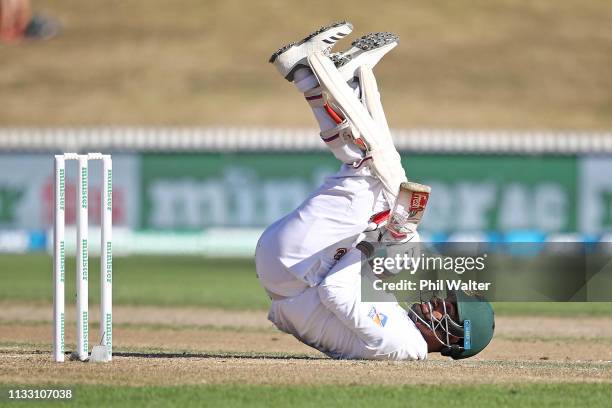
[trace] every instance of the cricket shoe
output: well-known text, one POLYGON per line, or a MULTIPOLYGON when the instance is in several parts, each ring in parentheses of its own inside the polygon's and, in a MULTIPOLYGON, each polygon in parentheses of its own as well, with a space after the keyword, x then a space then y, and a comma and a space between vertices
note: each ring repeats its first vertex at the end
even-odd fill
POLYGON ((358 67, 364 65, 368 65, 373 68, 385 54, 398 45, 399 41, 399 37, 393 33, 387 32, 379 32, 365 35, 359 38, 351 43, 351 48, 345 51, 331 54, 330 58, 334 63, 345 80, 346 81, 352 80, 356 76, 355 73, 358 67))
POLYGON ((323 27, 307 36, 301 40, 287 44, 273 53, 269 60, 270 63, 274 64, 283 77, 289 81, 293 82, 295 72, 300 68, 309 68, 307 60, 307 56, 314 52, 324 52, 326 55, 336 42, 352 32, 353 28, 352 24, 342 21, 323 27))

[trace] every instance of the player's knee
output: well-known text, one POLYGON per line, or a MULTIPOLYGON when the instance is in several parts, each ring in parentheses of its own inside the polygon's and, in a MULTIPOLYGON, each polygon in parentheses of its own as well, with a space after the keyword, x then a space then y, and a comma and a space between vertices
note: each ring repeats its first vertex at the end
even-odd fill
POLYGON ((265 242, 265 232, 259 239, 256 246, 255 253, 255 260, 257 264, 258 258, 260 261, 264 253, 266 245, 265 242))
POLYGON ((264 230, 257 243, 255 253, 255 259, 264 257, 268 257, 271 255, 278 257, 278 249, 279 247, 277 234, 273 226, 271 226, 264 230))
POLYGON ((283 267, 277 254, 274 250, 274 243, 270 241, 271 237, 265 231, 258 241, 255 252, 255 263, 258 276, 262 278, 267 271, 276 270, 283 267))

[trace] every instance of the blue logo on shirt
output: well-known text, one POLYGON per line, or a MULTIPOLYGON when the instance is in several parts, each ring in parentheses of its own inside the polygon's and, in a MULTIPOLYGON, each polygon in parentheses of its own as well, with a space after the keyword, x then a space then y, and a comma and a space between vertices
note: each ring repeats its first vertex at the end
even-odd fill
POLYGON ((374 306, 373 305, 368 314, 368 318, 369 316, 374 322, 376 324, 381 327, 384 327, 388 319, 388 318, 385 314, 378 312, 374 306))

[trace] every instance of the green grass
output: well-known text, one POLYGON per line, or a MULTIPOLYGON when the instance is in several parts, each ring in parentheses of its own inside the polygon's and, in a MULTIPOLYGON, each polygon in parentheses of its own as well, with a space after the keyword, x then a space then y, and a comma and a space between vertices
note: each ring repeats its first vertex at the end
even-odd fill
MULTIPOLYGON (((251 407, 327 407, 331 406, 372 407, 378 406, 393 407, 423 407, 432 406, 455 407, 491 407, 495 406, 512 407, 607 407, 612 397, 612 388, 607 384, 536 384, 530 385, 502 385, 460 386, 449 385, 431 386, 343 386, 289 387, 249 386, 244 385, 159 387, 131 387, 79 386, 73 389, 74 397, 72 401, 59 404, 45 403, 44 406, 69 406, 90 407, 108 406, 119 407, 185 407, 189 406, 226 407, 246 406, 251 407)), ((5 401, 7 386, 0 388, 4 394, 0 402, 5 401)), ((41 402, 35 402, 31 405, 39 406, 41 402)), ((24 407, 30 404, 17 404, 24 407)))
MULTIPOLYGON (((256 279, 253 261, 220 259, 216 260, 191 257, 116 257, 113 261, 113 304, 169 306, 200 306, 229 309, 266 309, 269 304, 268 298, 256 279)), ((49 255, 0 255, 0 277, 3 283, 0 287, 0 299, 6 300, 51 302, 52 298, 52 260, 49 255)), ((89 292, 91 301, 97 303, 99 299, 99 262, 97 258, 90 258, 90 280, 89 292)), ((66 262, 66 295, 68 299, 75 291, 74 286, 75 260, 68 258, 66 262)))
MULTIPOLYGON (((266 309, 269 305, 269 300, 256 278, 253 260, 227 259, 211 259, 195 257, 134 257, 114 258, 113 304, 167 306, 193 306, 229 309, 266 309)), ((12 255, 2 254, 0 258, 0 301, 52 302, 52 258, 45 254, 12 255)), ((538 303, 495 303, 495 310, 498 315, 604 316, 612 316, 612 303, 538 303)), ((90 258, 90 299, 97 304, 99 297, 99 259, 90 258)), ((66 297, 74 293, 75 260, 69 258, 66 263, 66 297)))

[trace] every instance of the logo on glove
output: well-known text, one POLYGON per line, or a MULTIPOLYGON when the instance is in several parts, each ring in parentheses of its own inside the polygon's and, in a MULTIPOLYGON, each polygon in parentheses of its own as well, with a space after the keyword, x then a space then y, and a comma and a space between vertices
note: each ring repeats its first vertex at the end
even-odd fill
POLYGON ((423 211, 425 208, 427 204, 429 196, 429 193, 425 193, 415 192, 412 195, 411 199, 410 210, 413 211, 423 211))

